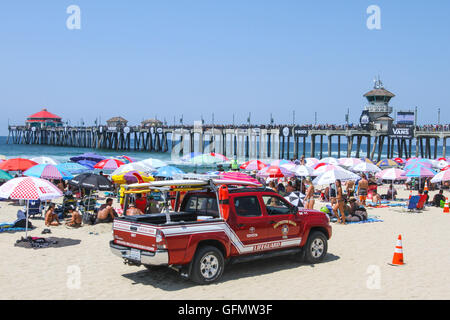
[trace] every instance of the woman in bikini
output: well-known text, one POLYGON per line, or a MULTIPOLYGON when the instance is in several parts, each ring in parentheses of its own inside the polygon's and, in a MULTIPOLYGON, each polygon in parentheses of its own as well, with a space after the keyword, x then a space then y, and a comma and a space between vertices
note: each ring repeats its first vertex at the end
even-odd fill
POLYGON ((304 204, 306 209, 314 209, 315 200, 314 199, 314 187, 310 179, 307 179, 306 182, 307 188, 306 195, 304 200, 304 204))
POLYGON ((58 216, 55 212, 55 204, 51 202, 45 214, 45 225, 48 226, 56 226, 60 225, 59 218, 58 220, 58 216))
POLYGON ((338 220, 338 223, 341 223, 346 224, 344 203, 345 203, 343 195, 341 180, 336 180, 335 187, 336 185, 336 203, 333 207, 333 211, 338 220))

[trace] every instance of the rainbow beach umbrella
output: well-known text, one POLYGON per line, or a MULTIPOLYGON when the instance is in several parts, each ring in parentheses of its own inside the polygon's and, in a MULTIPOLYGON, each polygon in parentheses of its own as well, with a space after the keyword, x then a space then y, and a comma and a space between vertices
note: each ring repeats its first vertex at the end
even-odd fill
POLYGON ((376 165, 382 169, 387 168, 394 167, 398 167, 399 165, 398 163, 393 160, 389 159, 385 159, 380 161, 376 164, 376 165))

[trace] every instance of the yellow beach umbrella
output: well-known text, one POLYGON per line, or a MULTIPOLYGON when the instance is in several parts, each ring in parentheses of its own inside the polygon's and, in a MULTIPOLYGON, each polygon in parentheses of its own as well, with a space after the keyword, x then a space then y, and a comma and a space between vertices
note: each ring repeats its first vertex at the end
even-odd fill
POLYGON ((123 173, 116 175, 111 176, 113 182, 120 185, 121 184, 127 184, 141 182, 147 182, 154 181, 154 178, 143 172, 139 171, 131 171, 123 173))

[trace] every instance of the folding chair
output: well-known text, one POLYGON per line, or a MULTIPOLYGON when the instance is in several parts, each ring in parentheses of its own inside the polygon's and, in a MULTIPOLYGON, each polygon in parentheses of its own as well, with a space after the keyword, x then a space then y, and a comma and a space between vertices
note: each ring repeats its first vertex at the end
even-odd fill
POLYGON ((30 218, 34 218, 39 215, 41 217, 43 216, 43 212, 40 200, 31 200, 29 203, 28 210, 28 214, 30 218))
POLYGON ((418 196, 412 196, 408 203, 407 211, 409 212, 413 212, 413 211, 417 210, 417 206, 421 197, 417 195, 418 196))

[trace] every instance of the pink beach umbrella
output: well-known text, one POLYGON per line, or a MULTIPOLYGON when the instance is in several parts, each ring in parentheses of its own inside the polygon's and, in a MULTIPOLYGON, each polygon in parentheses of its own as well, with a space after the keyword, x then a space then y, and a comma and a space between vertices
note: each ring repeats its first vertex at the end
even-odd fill
POLYGON ((351 167, 358 164, 363 162, 363 160, 356 158, 342 158, 338 160, 338 164, 345 167, 351 167))
POLYGON ((265 177, 275 178, 286 177, 290 177, 294 176, 294 173, 282 167, 274 166, 271 166, 264 168, 258 172, 258 176, 265 177))
POLYGON ((231 171, 232 172, 221 172, 219 173, 220 179, 227 180, 234 180, 247 182, 256 184, 260 184, 260 182, 256 179, 247 174, 244 173, 231 171))
POLYGON ((392 181, 401 180, 406 180, 407 178, 405 175, 405 171, 400 169, 394 168, 389 168, 391 169, 386 169, 379 172, 374 176, 379 179, 392 181))
POLYGON ((240 166, 240 169, 245 170, 251 171, 256 170, 260 170, 268 166, 268 165, 263 162, 259 160, 251 160, 244 163, 240 166))
POLYGON ((109 170, 115 170, 121 166, 125 164, 125 163, 117 159, 104 159, 94 165, 94 168, 98 169, 109 170))
POLYGON ((444 170, 446 171, 442 171, 437 174, 431 179, 431 183, 441 183, 446 181, 450 181, 450 170, 444 170))
POLYGON ((326 164, 319 166, 314 169, 313 174, 313 176, 318 176, 328 171, 335 170, 345 170, 341 167, 336 165, 329 164, 326 164))
POLYGON ((305 158, 305 165, 311 167, 315 167, 319 162, 319 160, 315 158, 305 158))

